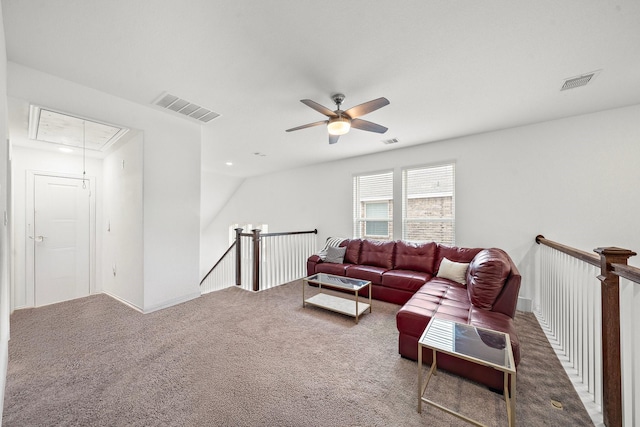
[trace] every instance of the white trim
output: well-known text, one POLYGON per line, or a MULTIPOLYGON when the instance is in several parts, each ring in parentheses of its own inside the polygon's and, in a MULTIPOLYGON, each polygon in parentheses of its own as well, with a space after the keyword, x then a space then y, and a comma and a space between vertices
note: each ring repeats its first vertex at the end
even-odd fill
POLYGON ((107 291, 102 291, 101 293, 106 295, 115 300, 143 314, 145 314, 144 313, 143 309, 134 304, 127 301, 107 291))
POLYGON ((527 312, 532 312, 532 301, 530 298, 526 298, 518 297, 517 303, 516 310, 527 312))
POLYGON ((142 313, 146 314, 166 308, 186 302, 197 298, 201 296, 201 292, 200 291, 193 293, 189 294, 170 300, 164 302, 144 309, 142 313))
MULTIPOLYGON (((5 391, 6 385, 6 379, 8 363, 8 337, 2 337, 0 341, 0 402, 4 402, 5 391)), ((4 405, 0 405, 0 420, 2 419, 3 409, 4 405)))
POLYGON ((407 199, 431 198, 433 198, 453 197, 453 191, 448 191, 450 192, 428 193, 424 193, 409 195, 408 194, 407 199))

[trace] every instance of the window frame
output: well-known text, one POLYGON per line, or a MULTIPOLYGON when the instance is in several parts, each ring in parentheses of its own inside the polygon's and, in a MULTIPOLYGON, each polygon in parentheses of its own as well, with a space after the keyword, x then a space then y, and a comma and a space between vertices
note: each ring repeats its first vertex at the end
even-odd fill
POLYGON ((352 185, 353 189, 353 234, 354 238, 365 238, 375 240, 393 240, 394 181, 395 177, 394 170, 384 170, 382 171, 362 173, 353 175, 352 185), (380 218, 367 218, 367 204, 387 203, 388 207, 386 217, 380 218), (387 226, 387 233, 384 235, 372 234, 374 235, 367 234, 367 224, 375 222, 386 222, 387 226), (363 189, 363 184, 369 186, 363 189), (380 190, 381 186, 384 186, 381 193, 380 190))

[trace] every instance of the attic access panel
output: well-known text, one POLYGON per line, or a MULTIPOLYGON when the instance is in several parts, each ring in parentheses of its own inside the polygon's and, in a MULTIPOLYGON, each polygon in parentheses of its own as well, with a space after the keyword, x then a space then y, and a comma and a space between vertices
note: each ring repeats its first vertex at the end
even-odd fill
POLYGON ((31 104, 29 118, 29 138, 40 141, 66 146, 102 152, 106 150, 129 131, 129 129, 84 118, 37 106, 31 104))

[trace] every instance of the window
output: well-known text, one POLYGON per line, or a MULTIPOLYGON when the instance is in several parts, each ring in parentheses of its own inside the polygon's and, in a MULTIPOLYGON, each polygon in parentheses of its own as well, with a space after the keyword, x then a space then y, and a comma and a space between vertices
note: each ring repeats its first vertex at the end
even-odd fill
POLYGON ((407 169, 402 170, 403 198, 402 202, 403 218, 402 227, 403 239, 415 241, 433 241, 447 245, 455 245, 455 164, 450 164, 407 169))
POLYGON ((354 236, 358 238, 368 238, 382 240, 393 240, 393 171, 387 171, 382 173, 354 176, 353 182, 354 206, 354 236))
POLYGON ((387 237, 389 234, 388 215, 389 209, 389 202, 364 202, 365 206, 365 217, 367 220, 365 223, 365 236, 372 236, 387 237), (382 219, 377 221, 372 219, 382 219))

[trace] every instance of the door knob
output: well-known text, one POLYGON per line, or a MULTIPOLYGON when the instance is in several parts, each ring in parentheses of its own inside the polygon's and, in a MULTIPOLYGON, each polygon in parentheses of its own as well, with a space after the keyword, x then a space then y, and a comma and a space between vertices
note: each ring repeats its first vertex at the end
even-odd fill
POLYGON ((28 236, 28 237, 36 242, 42 242, 45 238, 45 236, 39 236, 31 237, 33 236, 28 236))

